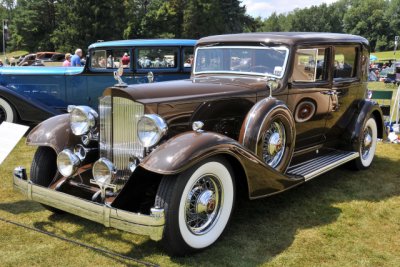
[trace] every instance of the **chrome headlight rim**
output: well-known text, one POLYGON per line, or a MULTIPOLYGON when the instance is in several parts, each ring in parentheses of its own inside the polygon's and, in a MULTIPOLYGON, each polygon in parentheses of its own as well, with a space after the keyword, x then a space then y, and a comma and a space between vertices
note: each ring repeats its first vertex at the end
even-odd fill
POLYGON ((96 161, 93 166, 92 171, 93 180, 100 186, 103 186, 111 183, 112 180, 117 171, 117 170, 114 164, 109 160, 103 157, 102 157, 96 161), (104 175, 99 175, 100 170, 101 171, 100 167, 105 167, 105 168, 108 172, 108 177, 104 179, 104 175))
POLYGON ((68 111, 70 114, 70 127, 74 135, 78 136, 82 136, 89 133, 92 130, 96 127, 96 125, 98 118, 98 114, 95 110, 90 107, 86 106, 74 106, 70 105, 69 107, 68 105, 68 111), (80 119, 76 119, 80 117, 82 117, 80 119))
POLYGON ((64 177, 71 177, 77 170, 81 162, 79 158, 72 150, 68 149, 64 149, 64 150, 60 152, 57 156, 57 161, 56 159, 57 164, 57 168, 60 174, 64 177))
POLYGON ((168 130, 168 128, 167 124, 164 120, 163 118, 156 114, 145 114, 139 119, 137 127, 137 134, 139 142, 146 148, 150 148, 153 147, 158 144, 161 139, 165 136, 168 130), (141 125, 145 119, 151 121, 157 130, 157 134, 150 139, 150 141, 146 141, 142 140, 142 134, 141 125))

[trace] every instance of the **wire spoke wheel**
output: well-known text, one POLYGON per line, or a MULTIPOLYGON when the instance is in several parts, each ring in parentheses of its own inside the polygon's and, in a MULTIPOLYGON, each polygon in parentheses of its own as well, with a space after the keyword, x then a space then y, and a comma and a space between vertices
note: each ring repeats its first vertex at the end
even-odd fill
POLYGON ((220 213, 223 190, 220 180, 214 175, 208 174, 202 177, 201 177, 195 182, 186 198, 185 213, 186 224, 188 228, 193 234, 200 235, 207 233, 214 225, 218 218, 220 213))
POLYGON ((373 143, 372 137, 373 139, 373 134, 372 130, 370 126, 366 126, 363 133, 363 137, 361 147, 361 156, 365 161, 369 156, 371 151, 371 147, 373 143))
POLYGON ((262 155, 264 162, 274 168, 280 163, 282 159, 285 152, 286 142, 286 134, 285 127, 281 121, 275 121, 271 123, 269 129, 265 133, 263 143, 263 148, 262 155))

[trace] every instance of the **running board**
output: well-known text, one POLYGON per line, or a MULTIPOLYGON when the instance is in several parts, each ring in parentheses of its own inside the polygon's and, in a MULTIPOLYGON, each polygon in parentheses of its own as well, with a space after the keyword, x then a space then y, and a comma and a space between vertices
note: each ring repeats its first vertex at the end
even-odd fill
POLYGON ((289 167, 286 173, 289 176, 298 177, 296 178, 303 177, 307 181, 329 171, 354 159, 359 157, 359 153, 355 152, 343 151, 336 150, 326 154, 318 156, 310 160, 289 167))

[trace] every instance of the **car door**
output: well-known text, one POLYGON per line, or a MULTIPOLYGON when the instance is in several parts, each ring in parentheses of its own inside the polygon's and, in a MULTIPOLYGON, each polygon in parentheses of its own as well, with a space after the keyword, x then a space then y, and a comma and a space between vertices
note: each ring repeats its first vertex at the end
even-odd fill
POLYGON ((288 100, 287 103, 289 108, 292 112, 295 120, 296 132, 296 150, 300 149, 321 143, 325 140, 326 122, 330 107, 331 95, 331 83, 330 66, 331 48, 328 46, 314 46, 312 47, 298 47, 295 51, 292 61, 292 74, 289 80, 288 100))
POLYGON ((355 100, 360 98, 359 95, 359 90, 362 86, 362 80, 360 79, 361 71, 361 45, 337 45, 333 47, 333 60, 332 64, 333 74, 333 79, 332 90, 330 91, 331 99, 331 109, 328 117, 327 118, 327 137, 330 139, 335 139, 342 134, 345 129, 352 118, 352 113, 354 112, 356 103, 355 100))

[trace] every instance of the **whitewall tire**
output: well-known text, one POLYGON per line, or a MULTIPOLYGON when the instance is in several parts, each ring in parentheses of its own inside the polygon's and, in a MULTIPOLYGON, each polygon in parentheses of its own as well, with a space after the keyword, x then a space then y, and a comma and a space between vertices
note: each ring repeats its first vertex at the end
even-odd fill
POLYGON ((377 125, 376 121, 374 117, 370 117, 365 123, 361 134, 358 147, 358 151, 360 155, 359 158, 355 159, 354 163, 356 169, 361 170, 369 168, 374 158, 377 144, 377 125))
POLYGON ((13 108, 6 100, 0 97, 0 124, 4 121, 14 123, 12 122, 16 122, 17 117, 13 108))
POLYGON ((226 227, 233 211, 235 195, 235 187, 233 174, 230 166, 228 162, 222 158, 213 158, 204 161, 194 166, 187 171, 177 176, 163 178, 158 190, 156 200, 156 206, 165 209, 166 223, 163 238, 167 251, 174 255, 182 255, 200 250, 208 247, 217 241, 226 227))

